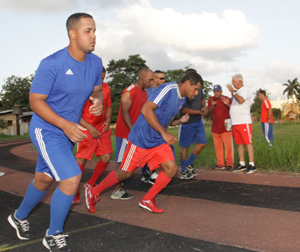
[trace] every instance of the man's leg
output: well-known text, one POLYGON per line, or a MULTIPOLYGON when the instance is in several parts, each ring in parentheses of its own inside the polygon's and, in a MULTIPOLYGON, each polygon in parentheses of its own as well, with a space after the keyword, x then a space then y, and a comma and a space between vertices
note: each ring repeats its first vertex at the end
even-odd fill
POLYGON ((226 132, 221 134, 224 143, 225 151, 226 168, 229 169, 230 169, 229 167, 233 168, 234 164, 234 154, 233 143, 232 132, 226 132))
POLYGON ((188 152, 188 147, 181 147, 180 155, 181 163, 181 172, 184 172, 186 169, 186 164, 188 152))
POLYGON ((247 144, 246 147, 248 154, 249 159, 249 163, 254 163, 254 152, 253 145, 251 144, 247 144))
MULTIPOLYGON (((76 158, 76 160, 81 171, 81 174, 83 174, 85 165, 87 161, 87 159, 83 158, 76 158)), ((74 198, 72 203, 75 204, 80 204, 80 194, 79 189, 80 183, 78 186, 77 192, 74 198)))
POLYGON ((93 175, 87 183, 89 185, 94 186, 99 177, 101 176, 107 167, 109 163, 111 155, 109 154, 105 154, 100 157, 100 159, 96 165, 94 169, 93 175))
POLYGON ((174 159, 163 163, 161 163, 162 170, 158 176, 155 182, 148 192, 142 199, 142 200, 139 204, 139 206, 148 210, 155 213, 162 213, 165 211, 161 208, 158 208, 155 203, 154 199, 161 190, 168 185, 168 184, 176 173, 178 168, 174 159))
POLYGON ((223 145, 222 140, 222 136, 221 134, 213 133, 212 132, 214 144, 216 154, 217 162, 216 166, 213 168, 218 169, 223 169, 225 166, 224 162, 223 145))
POLYGON ((54 235, 58 233, 63 233, 63 226, 68 212, 75 195, 78 189, 81 179, 81 174, 71 178, 60 181, 59 184, 54 193, 51 200, 50 211, 50 226, 47 235, 54 235))
POLYGON ((35 178, 30 184, 27 189, 25 196, 21 204, 17 210, 12 214, 8 218, 9 223, 14 227, 17 233, 18 238, 22 240, 27 240, 31 238, 31 233, 27 219, 29 214, 35 206, 39 203, 46 193, 47 191, 54 181, 54 179, 44 173, 36 172, 35 174, 35 178))

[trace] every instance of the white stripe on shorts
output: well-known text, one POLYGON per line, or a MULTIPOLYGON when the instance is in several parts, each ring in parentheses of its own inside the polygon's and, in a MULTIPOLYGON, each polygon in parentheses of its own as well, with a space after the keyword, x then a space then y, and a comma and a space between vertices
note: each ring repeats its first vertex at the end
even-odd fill
POLYGON ((247 128, 248 135, 249 139, 249 141, 252 145, 252 134, 251 136, 250 131, 249 124, 246 124, 247 128))
POLYGON ((130 164, 132 158, 137 146, 133 144, 132 144, 129 151, 125 161, 123 167, 121 167, 122 170, 127 171, 128 168, 130 164))
POLYGON ((54 176, 54 177, 56 181, 60 181, 60 178, 57 173, 54 167, 51 162, 47 152, 45 144, 43 140, 42 134, 41 133, 42 129, 36 128, 35 131, 36 138, 43 157, 51 171, 54 176))
POLYGON ((124 154, 128 141, 125 137, 124 139, 123 137, 121 147, 119 152, 117 162, 122 162, 122 161, 124 154))

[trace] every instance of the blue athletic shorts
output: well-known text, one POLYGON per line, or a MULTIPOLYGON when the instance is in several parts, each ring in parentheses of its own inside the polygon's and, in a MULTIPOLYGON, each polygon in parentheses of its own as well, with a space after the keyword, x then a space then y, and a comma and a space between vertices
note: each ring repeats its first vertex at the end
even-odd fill
POLYGON ((128 140, 125 138, 120 138, 116 136, 116 153, 115 162, 122 162, 123 157, 127 146, 128 144, 128 140))
POLYGON ((188 148, 192 143, 201 144, 205 144, 207 143, 205 129, 202 120, 198 120, 194 122, 189 124, 181 124, 179 127, 179 146, 184 147, 188 148))
POLYGON ((30 126, 30 134, 31 140, 38 152, 39 153, 36 166, 36 172, 40 172, 44 173, 53 178, 57 181, 68 179, 81 174, 81 171, 77 163, 73 154, 74 143, 69 140, 66 136, 53 133, 52 131, 43 130, 32 126, 30 126))

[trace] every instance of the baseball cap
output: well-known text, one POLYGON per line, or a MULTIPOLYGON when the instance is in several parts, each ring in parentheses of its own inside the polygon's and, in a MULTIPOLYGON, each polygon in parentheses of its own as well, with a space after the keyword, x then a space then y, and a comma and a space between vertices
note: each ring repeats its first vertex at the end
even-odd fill
POLYGON ((222 87, 219 85, 214 85, 213 87, 213 91, 222 91, 222 87))

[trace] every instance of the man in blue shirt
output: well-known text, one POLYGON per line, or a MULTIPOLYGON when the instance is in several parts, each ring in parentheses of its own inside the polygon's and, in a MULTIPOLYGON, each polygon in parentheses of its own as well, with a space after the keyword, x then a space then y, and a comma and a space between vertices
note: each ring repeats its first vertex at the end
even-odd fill
MULTIPOLYGON (((100 199, 99 194, 104 190, 125 179, 129 178, 138 167, 143 167, 147 162, 151 171, 160 166, 162 169, 154 184, 145 196, 140 200, 139 206, 152 212, 157 213, 165 212, 162 208, 158 208, 154 199, 159 192, 168 184, 176 173, 178 168, 174 159, 173 151, 170 146, 178 141, 171 133, 168 133, 166 129, 185 103, 187 97, 191 99, 197 95, 203 83, 201 76, 196 73, 187 73, 179 83, 174 82, 164 84, 158 87, 145 104, 138 119, 134 125, 128 137, 128 144, 121 165, 120 169, 112 172, 97 186, 86 190, 86 205, 88 210, 95 210, 95 205, 100 199)), ((175 125, 188 120, 188 114, 183 117, 171 124, 175 125)))
POLYGON ((8 217, 8 221, 16 230, 18 238, 22 240, 30 239, 31 232, 27 218, 32 209, 38 204, 54 181, 58 181, 59 185, 56 189, 52 197, 50 209, 50 226, 43 240, 43 245, 51 251, 71 251, 65 240, 66 236, 63 232, 63 226, 72 201, 77 191, 81 178, 81 172, 72 152, 75 143, 82 140, 87 136, 80 130, 87 130, 79 125, 83 107, 87 99, 91 100, 90 112, 94 115, 100 115, 102 111, 101 94, 101 85, 102 59, 91 53, 95 48, 96 37, 95 33, 96 27, 92 16, 85 13, 76 13, 69 17, 66 24, 70 42, 69 46, 49 56, 41 61, 33 81, 29 98, 31 107, 34 112, 30 126, 30 137, 39 154, 37 160, 35 177, 29 186, 22 202, 18 209, 8 217))

